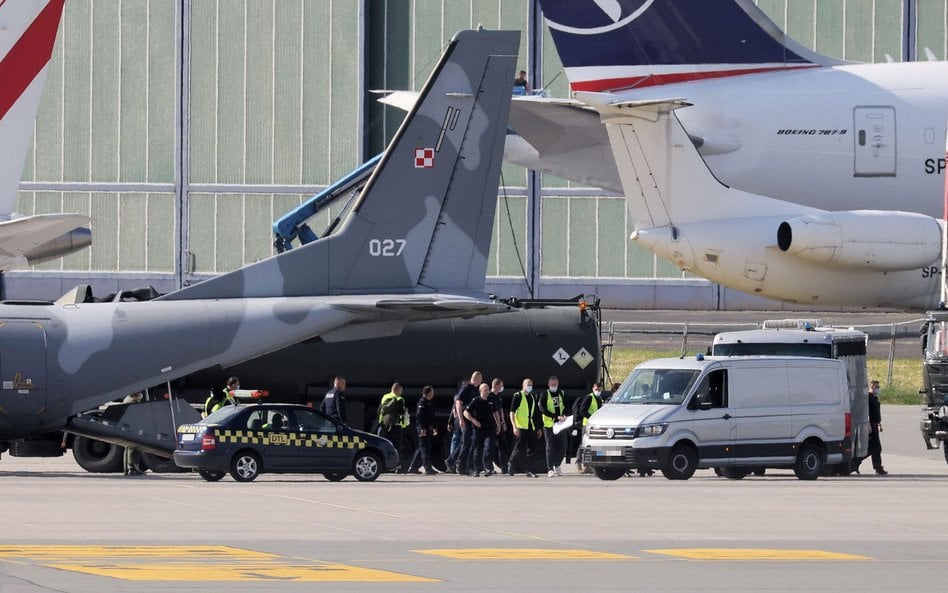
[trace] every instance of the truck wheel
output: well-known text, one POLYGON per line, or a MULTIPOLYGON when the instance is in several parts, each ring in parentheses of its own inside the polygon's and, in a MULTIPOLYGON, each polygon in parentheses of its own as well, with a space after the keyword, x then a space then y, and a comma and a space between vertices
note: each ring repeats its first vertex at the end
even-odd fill
POLYGON ((241 451, 234 456, 231 462, 230 473, 235 480, 239 482, 250 482, 257 478, 261 471, 261 464, 259 456, 255 453, 251 451, 241 451))
POLYGON ((145 452, 141 452, 141 458, 143 463, 147 469, 155 473, 181 473, 189 470, 181 468, 174 463, 173 459, 145 452))
POLYGON ((221 480, 226 474, 226 472, 222 470, 198 470, 199 475, 205 480, 209 482, 215 482, 221 480))
POLYGON ((722 470, 722 476, 728 479, 734 480, 738 480, 742 479, 747 476, 749 472, 747 468, 743 467, 723 467, 722 470))
POLYGON ((381 473, 382 464, 377 455, 370 451, 363 451, 357 454, 353 462, 353 475, 358 481, 365 482, 373 481, 377 479, 381 473))
POLYGON ((329 481, 334 482, 338 482, 343 480, 348 475, 344 472, 327 472, 322 475, 329 481))
POLYGON ((688 480, 694 473, 697 466, 697 452, 690 446, 682 443, 675 446, 670 453, 668 461, 661 470, 663 474, 667 479, 674 480, 688 480))
POLYGON ((595 474, 600 480, 612 481, 616 480, 625 475, 625 471, 617 469, 605 468, 598 467, 594 469, 595 474))
POLYGON ((73 443, 72 449, 75 460, 86 471, 94 473, 113 473, 122 472, 124 465, 124 448, 87 437, 77 436, 73 443))
POLYGON ((821 475, 824 462, 823 454, 819 447, 808 443, 803 443, 800 448, 794 468, 794 472, 797 477, 802 480, 815 480, 821 475))

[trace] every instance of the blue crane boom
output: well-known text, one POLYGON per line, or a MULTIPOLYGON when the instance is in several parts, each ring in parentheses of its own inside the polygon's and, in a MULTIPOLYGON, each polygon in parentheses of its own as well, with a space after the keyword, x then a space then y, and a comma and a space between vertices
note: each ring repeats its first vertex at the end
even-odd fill
POLYGON ((364 163, 342 178, 275 221, 272 226, 275 237, 274 246, 279 254, 293 248, 292 240, 298 239, 301 246, 318 239, 317 235, 305 222, 339 198, 364 185, 380 160, 381 153, 364 163))

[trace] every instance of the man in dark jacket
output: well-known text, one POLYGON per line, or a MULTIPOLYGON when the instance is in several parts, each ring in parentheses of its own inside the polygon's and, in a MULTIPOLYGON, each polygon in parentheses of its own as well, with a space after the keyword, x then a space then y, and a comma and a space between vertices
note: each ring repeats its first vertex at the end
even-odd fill
POLYGON ((328 391, 320 406, 320 411, 330 416, 335 418, 344 424, 346 423, 346 413, 344 392, 346 388, 346 380, 342 377, 335 377, 333 384, 333 388, 328 391))
POLYGON ((881 405, 877 396, 880 386, 879 381, 874 380, 870 382, 868 394, 870 431, 868 443, 868 451, 872 461, 873 468, 877 474, 883 476, 889 474, 882 465, 881 456, 881 442, 879 434, 882 430, 881 419, 881 405))
POLYGON ((425 475, 432 475, 438 473, 431 465, 430 456, 431 446, 433 437, 437 436, 436 415, 431 401, 433 397, 433 387, 429 385, 423 388, 422 395, 418 401, 416 411, 416 428, 418 436, 418 446, 410 465, 408 473, 416 474, 421 473, 419 467, 423 467, 425 475))

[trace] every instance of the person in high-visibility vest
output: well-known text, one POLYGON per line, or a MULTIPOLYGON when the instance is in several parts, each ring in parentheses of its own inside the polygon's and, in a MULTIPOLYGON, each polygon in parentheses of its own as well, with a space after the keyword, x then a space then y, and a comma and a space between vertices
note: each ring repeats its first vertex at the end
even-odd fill
POLYGON ((236 376, 232 376, 228 380, 225 388, 218 392, 212 391, 210 395, 205 402, 204 409, 204 417, 205 417, 227 405, 237 405, 237 401, 233 393, 239 388, 239 380, 236 376))
POLYGON ((529 378, 524 378, 522 385, 522 390, 513 395, 509 414, 514 436, 516 440, 513 452, 508 462, 507 473, 511 476, 515 475, 518 464, 522 459, 526 469, 525 473, 526 477, 537 477, 531 470, 531 463, 538 452, 541 421, 539 411, 533 391, 533 381, 529 378))
POLYGON ((566 415, 566 400, 565 393, 559 389, 557 376, 550 376, 548 380, 548 389, 540 395, 538 405, 542 414, 542 419, 548 477, 554 477, 562 475, 560 464, 566 452, 567 439, 569 435, 565 429, 557 434, 553 428, 555 423, 563 421, 566 415))
MULTIPOLYGON (((392 385, 391 391, 383 395, 380 402, 377 415, 378 425, 378 435, 392 442, 401 459, 403 452, 403 431, 409 424, 406 404, 402 396, 403 386, 397 382, 392 385)), ((399 462, 398 472, 403 473, 408 466, 399 462)))
MULTIPOLYGON (((576 409, 576 416, 573 421, 582 431, 588 423, 589 418, 599 409, 602 407, 602 383, 594 383, 592 387, 592 391, 581 400, 576 409)), ((582 452, 577 450, 576 457, 576 464, 577 470, 581 473, 586 473, 585 469, 582 463, 582 452)), ((580 447, 582 432, 580 432, 579 439, 576 444, 577 449, 580 447)))

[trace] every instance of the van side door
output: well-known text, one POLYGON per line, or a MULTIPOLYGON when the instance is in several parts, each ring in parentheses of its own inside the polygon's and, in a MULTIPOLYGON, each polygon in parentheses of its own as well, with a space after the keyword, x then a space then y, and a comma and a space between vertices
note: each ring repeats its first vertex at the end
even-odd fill
POLYGON ((729 407, 728 369, 716 369, 706 374, 697 388, 689 405, 692 414, 693 430, 698 439, 699 462, 715 465, 726 465, 730 463, 734 441, 735 421, 729 407))
POLYGON ((795 458, 791 428, 790 388, 787 366, 769 366, 747 366, 733 370, 731 401, 736 423, 734 455, 736 464, 752 464, 756 461, 775 461, 775 457, 791 463, 795 458))

